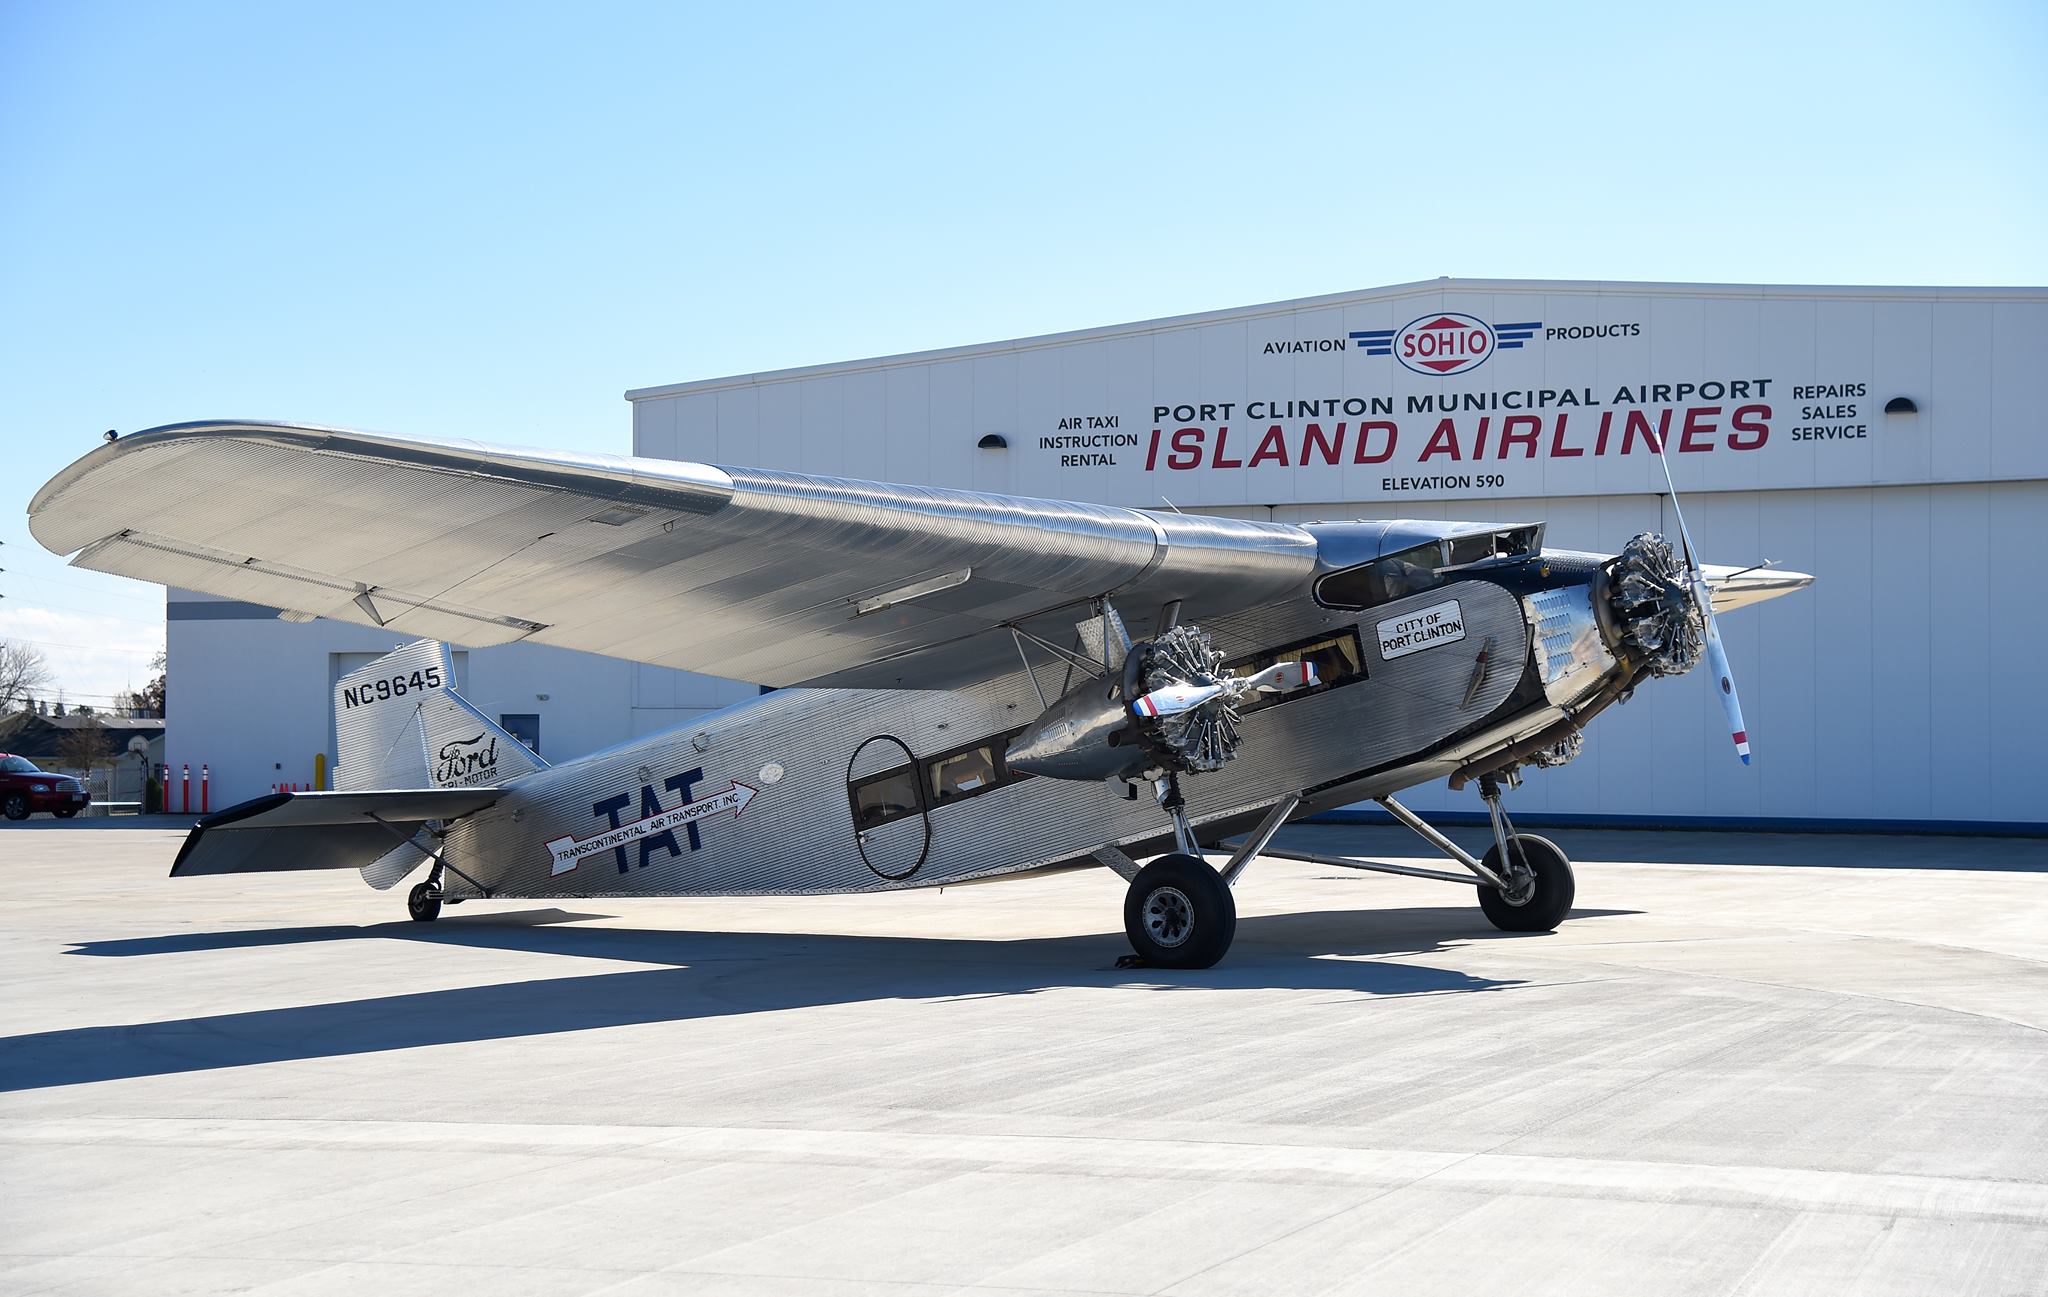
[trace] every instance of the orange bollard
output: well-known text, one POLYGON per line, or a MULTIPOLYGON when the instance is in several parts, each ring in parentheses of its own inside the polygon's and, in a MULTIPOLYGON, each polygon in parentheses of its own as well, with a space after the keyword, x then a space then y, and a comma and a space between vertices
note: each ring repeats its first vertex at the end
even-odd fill
POLYGON ((208 765, 202 763, 202 786, 201 809, 202 814, 208 813, 210 773, 208 765))
POLYGON ((189 763, 183 763, 182 772, 181 813, 189 813, 190 807, 190 778, 189 763))

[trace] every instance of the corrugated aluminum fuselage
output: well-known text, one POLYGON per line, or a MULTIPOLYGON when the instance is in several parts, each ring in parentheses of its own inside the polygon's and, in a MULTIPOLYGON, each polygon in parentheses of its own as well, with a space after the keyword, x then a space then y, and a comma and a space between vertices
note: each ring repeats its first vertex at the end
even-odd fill
MULTIPOLYGON (((1146 790, 1127 800, 1124 785, 1032 777, 933 805, 928 782, 917 812, 857 831, 848 781, 988 740, 999 746, 1081 677, 1040 664, 1037 688, 1024 671, 963 691, 792 689, 775 692, 679 728, 516 780, 496 805, 452 824, 446 842, 449 861, 494 896, 561 897, 834 893, 940 885, 1080 863, 1105 843, 1139 854, 1166 849, 1167 820, 1146 790)), ((1587 587, 1564 583, 1546 608, 1490 580, 1471 577, 1363 612, 1324 609, 1304 590, 1299 598, 1204 624, 1227 654, 1247 655, 1357 628, 1364 677, 1299 697, 1283 697, 1243 716, 1243 750, 1224 770, 1183 779, 1190 817, 1208 839, 1292 792, 1306 794, 1300 815, 1440 777, 1482 753, 1525 739, 1562 718, 1562 706, 1614 667, 1594 629, 1587 587), (1449 601, 1457 604, 1458 637, 1417 647, 1397 633, 1403 622, 1449 601)), ((445 883, 450 897, 477 896, 477 888, 451 872, 445 883)))

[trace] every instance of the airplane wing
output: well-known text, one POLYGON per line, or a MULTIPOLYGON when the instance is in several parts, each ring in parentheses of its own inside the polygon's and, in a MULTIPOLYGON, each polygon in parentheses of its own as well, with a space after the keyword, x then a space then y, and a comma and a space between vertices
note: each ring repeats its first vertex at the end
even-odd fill
POLYGON ((282 792, 258 798, 201 819, 189 833, 173 865, 171 877, 288 870, 362 868, 387 855, 430 820, 451 820, 493 804, 501 794, 495 786, 478 788, 300 793, 282 792))
POLYGON ((290 619, 331 618, 474 646, 525 640, 773 685, 948 688, 1014 669, 1017 650, 1003 627, 1058 610, 1064 622, 1079 620, 1076 602, 1112 595, 1136 636, 1166 600, 1183 599, 1189 619, 1256 606, 1298 589, 1314 569, 1314 540, 1294 526, 642 458, 535 451, 284 424, 224 422, 173 425, 128 435, 79 459, 45 485, 29 506, 32 534, 76 565, 278 608, 290 619))

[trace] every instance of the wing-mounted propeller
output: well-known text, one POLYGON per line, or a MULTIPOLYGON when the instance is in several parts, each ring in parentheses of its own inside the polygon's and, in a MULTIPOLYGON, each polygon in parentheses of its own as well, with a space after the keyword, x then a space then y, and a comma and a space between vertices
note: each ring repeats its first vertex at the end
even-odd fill
POLYGON ((1012 769, 1059 778, 1098 780, 1219 770, 1238 753, 1238 707, 1255 693, 1298 690, 1321 682, 1313 663, 1291 660, 1242 677, 1229 670, 1207 633, 1192 625, 1181 625, 1131 647, 1119 678, 1085 683, 1054 703, 1008 749, 1007 760, 1012 769))
POLYGON ((1254 693, 1300 689, 1319 682, 1314 665, 1304 661, 1282 662, 1250 676, 1237 676, 1221 666, 1222 657, 1204 631, 1181 625, 1143 647, 1142 679, 1146 691, 1130 701, 1129 710, 1147 746, 1161 754, 1164 768, 1193 772, 1218 770, 1234 756, 1239 742, 1237 731, 1238 704, 1254 693))

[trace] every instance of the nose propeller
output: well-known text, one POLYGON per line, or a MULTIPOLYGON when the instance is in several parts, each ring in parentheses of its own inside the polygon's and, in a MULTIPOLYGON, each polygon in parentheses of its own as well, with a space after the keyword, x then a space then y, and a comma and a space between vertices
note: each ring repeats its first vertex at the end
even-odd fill
POLYGON ((1717 691, 1737 754, 1744 765, 1751 765, 1751 749, 1730 665, 1718 629, 1711 592, 1685 522, 1662 439, 1652 438, 1665 476, 1680 537, 1686 569, 1686 579, 1703 622, 1705 652, 1709 667, 1715 677, 1717 691))

